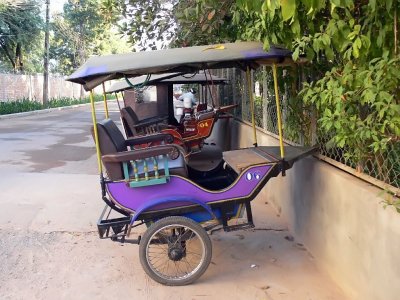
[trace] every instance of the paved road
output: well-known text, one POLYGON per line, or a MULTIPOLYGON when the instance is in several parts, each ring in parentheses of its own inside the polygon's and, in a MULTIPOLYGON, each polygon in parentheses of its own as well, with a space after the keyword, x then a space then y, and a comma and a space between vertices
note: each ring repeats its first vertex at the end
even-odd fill
MULTIPOLYGON (((341 291, 316 267, 312 255, 299 243, 291 239, 285 223, 267 203, 269 199, 256 199, 254 208, 257 230, 235 232, 227 234, 219 232, 213 235, 213 259, 209 268, 200 280, 191 286, 179 287, 164 287, 150 280, 141 269, 138 257, 138 247, 134 245, 122 245, 98 239, 95 224, 103 206, 100 197, 94 146, 89 131, 91 118, 88 106, 10 119, 0 119, 0 299, 109 299, 113 298, 152 299, 345 299, 341 291)), ((111 118, 118 119, 116 108, 111 106, 111 118)))

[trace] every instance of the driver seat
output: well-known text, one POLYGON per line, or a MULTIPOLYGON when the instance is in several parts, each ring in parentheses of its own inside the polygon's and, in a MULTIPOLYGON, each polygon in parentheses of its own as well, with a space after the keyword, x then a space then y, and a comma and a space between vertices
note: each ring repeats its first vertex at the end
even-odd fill
MULTIPOLYGON (((124 180, 123 166, 123 162, 128 162, 136 160, 143 161, 145 158, 156 157, 163 155, 167 156, 169 171, 171 175, 178 175, 184 177, 188 177, 188 173, 185 159, 179 146, 171 144, 145 148, 133 149, 134 146, 157 141, 167 142, 171 135, 165 134, 157 134, 133 138, 125 139, 121 132, 116 125, 110 118, 97 123, 100 152, 102 156, 102 161, 109 179, 113 181, 124 180), (174 150, 178 153, 178 157, 174 159, 169 158, 174 150)), ((148 162, 148 169, 153 171, 153 162, 150 158, 148 162)), ((160 164, 158 167, 160 174, 164 174, 164 165, 160 164)), ((139 170, 139 175, 144 173, 143 168, 139 170)), ((92 135, 94 135, 92 126, 92 135)), ((150 171, 150 176, 152 176, 150 171)))

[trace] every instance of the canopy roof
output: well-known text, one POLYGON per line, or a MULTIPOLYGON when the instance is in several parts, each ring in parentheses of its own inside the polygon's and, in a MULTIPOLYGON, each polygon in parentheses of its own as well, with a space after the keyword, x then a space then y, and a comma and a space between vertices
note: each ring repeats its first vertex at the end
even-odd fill
POLYGON ((155 74, 176 72, 183 73, 191 73, 203 69, 211 69, 229 67, 243 67, 247 65, 253 68, 255 68, 262 64, 280 63, 286 60, 291 60, 291 52, 286 49, 275 47, 271 47, 268 52, 264 51, 262 43, 258 42, 237 42, 223 44, 177 48, 161 50, 137 52, 104 56, 92 57, 76 71, 66 79, 69 81, 82 84, 86 90, 92 89, 105 81, 115 79, 122 78, 128 76, 133 77, 148 74, 155 74))
POLYGON ((110 89, 107 89, 106 93, 112 93, 127 90, 132 88, 131 84, 132 85, 142 85, 149 86, 147 85, 166 84, 207 84, 205 83, 222 84, 228 80, 226 78, 222 78, 214 75, 207 75, 203 72, 196 74, 192 74, 180 75, 180 73, 168 73, 155 75, 151 75, 149 79, 147 75, 127 79, 130 81, 131 85, 125 80, 118 81, 111 85, 110 89))

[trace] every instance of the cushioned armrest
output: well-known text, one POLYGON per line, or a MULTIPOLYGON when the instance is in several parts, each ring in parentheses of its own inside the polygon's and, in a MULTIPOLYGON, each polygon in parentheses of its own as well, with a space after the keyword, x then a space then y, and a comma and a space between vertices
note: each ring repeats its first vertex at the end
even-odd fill
POLYGON ((154 116, 156 117, 151 117, 142 119, 138 122, 140 123, 142 122, 157 121, 162 122, 168 120, 169 117, 167 116, 154 116))
POLYGON ((156 157, 160 155, 166 155, 174 152, 177 148, 173 145, 160 145, 162 146, 152 147, 144 149, 129 151, 119 152, 111 154, 103 155, 102 158, 103 162, 108 163, 116 163, 127 162, 133 160, 139 160, 147 158, 156 157))
POLYGON ((163 122, 165 120, 158 118, 156 119, 142 120, 132 126, 136 127, 134 128, 147 127, 153 125, 155 125, 163 122))
POLYGON ((156 133, 158 134, 154 134, 139 136, 140 137, 127 138, 125 142, 127 146, 132 146, 144 144, 154 142, 159 142, 172 143, 174 139, 172 135, 164 133, 156 133))
POLYGON ((177 130, 177 126, 165 124, 160 124, 157 126, 161 129, 159 130, 166 129, 172 129, 177 130))

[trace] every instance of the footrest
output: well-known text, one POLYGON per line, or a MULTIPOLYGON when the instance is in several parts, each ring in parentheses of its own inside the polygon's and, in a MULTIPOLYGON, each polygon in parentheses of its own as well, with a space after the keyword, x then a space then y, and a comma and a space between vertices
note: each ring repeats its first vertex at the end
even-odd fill
POLYGON ((223 227, 224 231, 228 232, 233 231, 248 229, 254 228, 255 227, 253 223, 251 222, 247 222, 249 223, 237 224, 238 225, 225 226, 223 227))
POLYGON ((107 211, 112 209, 107 205, 106 205, 103 210, 99 218, 97 223, 98 231, 100 239, 111 238, 115 237, 120 234, 121 235, 125 235, 130 225, 131 218, 127 216, 128 217, 122 217, 110 219, 108 217, 105 217, 107 211))

